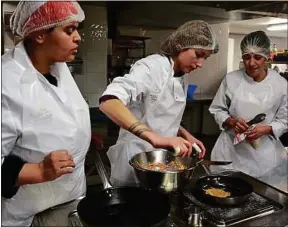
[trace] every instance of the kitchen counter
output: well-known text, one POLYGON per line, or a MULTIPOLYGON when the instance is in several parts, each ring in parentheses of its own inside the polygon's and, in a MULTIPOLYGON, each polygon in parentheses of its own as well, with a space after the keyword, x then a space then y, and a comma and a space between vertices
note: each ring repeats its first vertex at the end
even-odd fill
POLYGON ((196 93, 193 97, 193 99, 187 99, 187 103, 192 103, 194 100, 194 102, 197 101, 195 102, 203 101, 212 102, 213 98, 214 100, 215 94, 198 94, 196 93))
MULTIPOLYGON (((288 194, 277 189, 260 181, 241 172, 233 172, 232 176, 238 177, 243 179, 249 182, 253 187, 255 192, 259 194, 269 198, 282 205, 283 207, 282 209, 266 216, 260 217, 250 220, 238 224, 232 225, 236 227, 263 226, 280 226, 278 227, 288 226, 288 194)), ((172 203, 171 214, 171 218, 173 221, 173 226, 180 226, 178 227, 187 226, 191 226, 193 225, 188 225, 183 222, 179 217, 179 212, 178 215, 176 210, 180 208, 176 206, 178 205, 172 203)), ((201 166, 195 170, 193 179, 187 187, 187 191, 192 188, 198 178, 206 174, 203 168, 201 166)), ((213 226, 207 223, 203 223, 203 226, 213 226)))

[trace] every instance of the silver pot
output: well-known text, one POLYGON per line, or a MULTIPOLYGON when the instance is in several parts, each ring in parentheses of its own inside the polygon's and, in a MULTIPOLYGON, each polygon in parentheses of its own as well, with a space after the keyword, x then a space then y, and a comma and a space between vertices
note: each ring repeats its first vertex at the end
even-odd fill
POLYGON ((164 149, 156 149, 154 150, 145 152, 134 155, 130 160, 129 163, 134 169, 136 175, 141 185, 147 188, 152 189, 156 189, 162 192, 167 193, 183 189, 187 184, 191 178, 193 174, 195 168, 201 161, 195 159, 190 157, 180 158, 182 157, 176 157, 173 153, 168 151, 164 149), (150 170, 139 167, 139 164, 158 163, 163 163, 167 164, 172 161, 176 161, 184 165, 184 170, 165 170, 161 171, 157 170, 150 170))

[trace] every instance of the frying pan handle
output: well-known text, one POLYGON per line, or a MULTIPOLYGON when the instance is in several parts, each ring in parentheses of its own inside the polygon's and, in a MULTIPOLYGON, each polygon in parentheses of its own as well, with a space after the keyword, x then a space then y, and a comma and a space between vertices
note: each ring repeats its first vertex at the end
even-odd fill
POLYGON ((91 141, 91 145, 96 152, 96 156, 94 162, 95 165, 98 173, 102 181, 104 189, 111 188, 112 188, 112 186, 108 179, 108 176, 103 163, 101 157, 99 153, 99 150, 103 148, 103 139, 99 136, 95 134, 92 133, 91 141))
POLYGON ((103 163, 101 159, 100 155, 98 151, 96 151, 96 156, 94 162, 95 165, 98 173, 102 181, 104 189, 111 188, 112 188, 112 186, 109 180, 103 163))
POLYGON ((205 171, 208 176, 209 174, 210 176, 211 172, 209 168, 205 166, 206 165, 201 163, 201 165, 205 171))

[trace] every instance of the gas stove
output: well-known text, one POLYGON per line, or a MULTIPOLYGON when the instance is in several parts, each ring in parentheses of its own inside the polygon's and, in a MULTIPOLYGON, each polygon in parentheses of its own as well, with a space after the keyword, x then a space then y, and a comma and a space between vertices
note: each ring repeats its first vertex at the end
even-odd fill
MULTIPOLYGON (((230 207, 224 206, 211 205, 206 203, 198 198, 192 187, 188 190, 182 193, 175 194, 171 202, 175 204, 176 209, 174 217, 183 224, 191 226, 222 226, 232 226, 250 220, 269 215, 275 212, 283 209, 283 205, 267 197, 254 192, 250 195, 247 201, 243 204, 236 206, 230 207)), ((226 170, 226 175, 233 175, 233 172, 229 173, 226 170)))
MULTIPOLYGON (((275 222, 275 226, 285 226, 286 215, 287 206, 284 206, 280 203, 286 204, 284 194, 276 194, 274 189, 267 186, 264 187, 267 193, 260 193, 258 189, 253 192, 245 203, 241 205, 232 207, 222 207, 208 204, 202 201, 196 196, 194 196, 193 185, 192 181, 191 187, 183 192, 174 193, 170 195, 171 211, 164 225, 156 225, 158 226, 169 227, 216 226, 222 227, 227 226, 247 226, 247 223, 258 222, 257 218, 263 217, 274 213, 267 221, 267 218, 260 219, 259 226, 260 226, 265 222, 263 226, 271 226, 275 222), (277 198, 275 195, 278 195, 278 200, 272 200, 277 198), (284 225, 279 225, 279 223, 285 223, 284 225)), ((83 226, 78 216, 77 210, 69 215, 70 226, 83 226)), ((223 175, 240 176, 238 172, 226 171, 220 174, 223 175)), ((254 184, 255 188, 259 189, 259 184, 254 184)), ((193 181, 197 180, 196 177, 193 181)))
POLYGON ((184 220, 186 217, 186 222, 192 224, 192 226, 201 226, 202 223, 208 223, 213 226, 230 226, 247 221, 253 219, 271 214, 283 208, 282 205, 270 199, 258 194, 253 192, 245 203, 239 206, 233 207, 222 207, 210 205, 203 202, 198 199, 193 195, 193 191, 183 193, 184 199, 186 205, 183 212, 189 215, 185 215, 184 220))

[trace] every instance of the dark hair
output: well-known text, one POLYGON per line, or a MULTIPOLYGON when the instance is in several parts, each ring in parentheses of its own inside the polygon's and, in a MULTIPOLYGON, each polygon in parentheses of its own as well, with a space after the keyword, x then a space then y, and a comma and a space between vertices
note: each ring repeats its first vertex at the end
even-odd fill
POLYGON ((50 28, 47 30, 47 33, 53 32, 52 31, 56 28, 54 27, 50 28))

